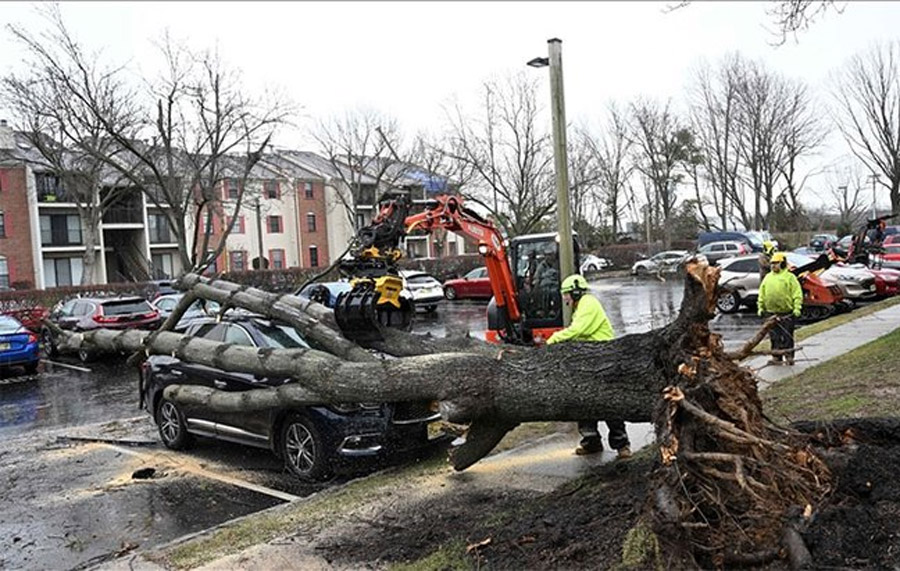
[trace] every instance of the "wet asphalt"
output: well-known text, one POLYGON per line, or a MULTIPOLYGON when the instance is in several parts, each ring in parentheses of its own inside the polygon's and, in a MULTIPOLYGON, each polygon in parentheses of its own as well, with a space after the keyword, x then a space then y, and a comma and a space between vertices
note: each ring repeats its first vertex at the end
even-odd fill
MULTIPOLYGON (((22 371, 0 371, 0 532, 0 568, 82 569, 136 549, 145 549, 294 498, 305 496, 347 478, 320 485, 303 484, 287 474, 278 460, 267 451, 200 439, 189 452, 177 453, 162 448, 149 415, 138 409, 137 372, 126 365, 123 358, 112 357, 84 365, 65 356, 56 364, 46 362, 36 376, 22 376, 22 371)), ((604 305, 617 335, 645 332, 668 323, 678 312, 684 288, 680 278, 663 282, 625 277, 591 281, 592 289, 604 305)), ((486 302, 465 300, 443 303, 435 315, 419 314, 413 331, 441 336, 461 331, 484 336, 486 302)), ((756 331, 761 321, 751 313, 715 317, 711 328, 723 334, 727 345, 738 345, 756 331)))

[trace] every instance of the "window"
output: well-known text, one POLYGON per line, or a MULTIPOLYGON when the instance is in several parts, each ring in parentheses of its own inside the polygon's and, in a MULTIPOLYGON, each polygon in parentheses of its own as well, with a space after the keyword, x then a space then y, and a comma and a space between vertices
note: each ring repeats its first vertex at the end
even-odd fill
POLYGON ((45 280, 45 287, 53 287, 77 285, 81 283, 83 267, 81 257, 75 257, 73 258, 50 258, 44 259, 43 264, 45 280))
POLYGON ((310 267, 319 267, 318 250, 317 246, 314 245, 309 247, 309 259, 310 267))
POLYGON ((5 238, 6 236, 5 215, 3 211, 0 211, 0 238, 5 238))
POLYGON ((367 226, 366 218, 365 214, 361 212, 356 212, 356 229, 361 229, 367 226))
POLYGON ((172 254, 151 254, 151 265, 152 267, 153 279, 163 279, 170 278, 174 275, 173 266, 173 258, 172 254))
POLYGON ((310 182, 305 182, 304 185, 305 198, 308 199, 313 199, 314 197, 313 188, 313 184, 310 182))
POLYGON ((232 227, 232 234, 245 234, 246 231, 245 226, 245 219, 243 215, 239 215, 235 221, 232 227))
POLYGON ((269 199, 279 199, 280 197, 279 186, 277 181, 267 181, 269 180, 263 182, 264 195, 269 199))
POLYGON ((240 193, 240 187, 238 179, 225 179, 223 183, 225 191, 224 195, 226 199, 237 199, 240 193))
POLYGON ((205 222, 205 234, 210 235, 213 233, 214 226, 212 214, 211 212, 207 212, 205 222))
POLYGON ((148 214, 148 220, 149 242, 153 244, 172 243, 170 228, 168 220, 164 214, 148 214))
POLYGON ((48 173, 35 173, 35 182, 38 200, 44 202, 58 202, 67 201, 67 197, 65 197, 61 187, 59 177, 48 173))
POLYGON ((78 245, 82 244, 82 236, 80 219, 78 215, 40 215, 41 240, 41 244, 45 246, 59 246, 78 245))
POLYGON ((308 232, 316 232, 316 215, 313 213, 307 213, 306 217, 307 223, 307 228, 308 232))
POLYGON ((0 287, 8 288, 10 284, 10 279, 7 259, 4 257, 0 257, 0 287))
POLYGON ((282 220, 282 216, 268 216, 267 221, 268 233, 283 233, 282 220))
POLYGON ((229 266, 231 271, 236 272, 242 271, 246 271, 246 255, 244 251, 231 251, 229 254, 229 266))
POLYGON ((285 251, 282 249, 274 249, 269 251, 269 256, 271 263, 271 269, 283 269, 286 267, 285 262, 285 251))

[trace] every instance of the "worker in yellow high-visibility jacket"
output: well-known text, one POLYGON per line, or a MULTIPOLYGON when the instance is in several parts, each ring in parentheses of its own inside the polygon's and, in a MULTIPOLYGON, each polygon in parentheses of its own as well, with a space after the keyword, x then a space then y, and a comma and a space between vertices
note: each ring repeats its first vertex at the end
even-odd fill
POLYGON ((772 350, 785 350, 784 353, 773 355, 770 364, 781 364, 783 356, 787 365, 794 365, 794 319, 801 316, 803 296, 802 289, 796 276, 786 268, 786 258, 783 252, 775 252, 771 258, 771 270, 761 282, 757 304, 759 316, 778 316, 778 324, 769 332, 772 350))

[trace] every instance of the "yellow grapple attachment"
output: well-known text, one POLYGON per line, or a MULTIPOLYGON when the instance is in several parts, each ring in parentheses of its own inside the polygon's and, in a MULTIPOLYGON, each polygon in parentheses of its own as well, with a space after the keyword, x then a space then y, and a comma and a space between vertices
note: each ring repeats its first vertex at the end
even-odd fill
POLYGON ((409 300, 400 296, 403 286, 402 277, 386 275, 375 278, 359 278, 352 281, 353 289, 339 296, 334 308, 336 322, 346 338, 357 341, 382 340, 381 327, 393 327, 407 330, 411 325, 415 308, 409 300))

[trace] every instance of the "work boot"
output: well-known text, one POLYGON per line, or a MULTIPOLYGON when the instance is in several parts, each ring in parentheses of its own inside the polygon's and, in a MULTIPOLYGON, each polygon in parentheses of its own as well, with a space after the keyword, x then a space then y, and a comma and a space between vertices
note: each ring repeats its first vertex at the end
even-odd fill
POLYGON ((785 364, 788 366, 793 366, 794 364, 794 359, 792 358, 787 358, 785 364))
POLYGON ((617 460, 625 460, 631 458, 633 454, 629 446, 625 446, 618 449, 617 454, 617 460))
POLYGON ((603 448, 601 437, 597 436, 598 437, 584 437, 575 451, 576 455, 588 455, 602 452, 603 448))
POLYGON ((769 365, 781 365, 783 361, 779 358, 771 358, 768 362, 769 365))

